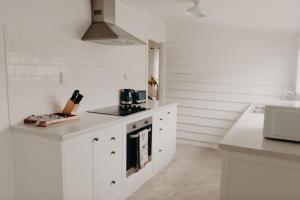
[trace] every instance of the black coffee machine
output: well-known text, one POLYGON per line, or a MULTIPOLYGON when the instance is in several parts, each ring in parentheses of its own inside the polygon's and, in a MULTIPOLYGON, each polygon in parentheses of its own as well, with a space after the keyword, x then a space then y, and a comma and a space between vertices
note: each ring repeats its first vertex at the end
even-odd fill
POLYGON ((120 105, 132 105, 133 103, 134 90, 130 89, 123 89, 121 90, 120 91, 120 105))

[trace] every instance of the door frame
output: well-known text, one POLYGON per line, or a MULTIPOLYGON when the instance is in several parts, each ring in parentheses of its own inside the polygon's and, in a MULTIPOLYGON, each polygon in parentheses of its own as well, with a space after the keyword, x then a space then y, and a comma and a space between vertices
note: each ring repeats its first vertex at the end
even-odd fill
POLYGON ((165 76, 166 68, 165 49, 165 43, 161 41, 157 41, 157 40, 151 38, 147 38, 146 47, 146 73, 145 75, 146 81, 145 85, 147 97, 148 100, 148 84, 149 66, 149 42, 152 41, 158 44, 160 44, 159 59, 159 84, 158 99, 160 100, 164 100, 165 88, 165 76))

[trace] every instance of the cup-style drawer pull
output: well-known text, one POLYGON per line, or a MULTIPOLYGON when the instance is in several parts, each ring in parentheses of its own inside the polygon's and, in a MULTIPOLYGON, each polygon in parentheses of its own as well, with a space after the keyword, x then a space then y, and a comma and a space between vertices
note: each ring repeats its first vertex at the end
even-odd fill
POLYGON ((94 138, 93 140, 94 142, 98 142, 99 140, 99 138, 94 138))
POLYGON ((111 185, 115 185, 116 183, 115 179, 114 181, 113 179, 111 182, 111 185))
POLYGON ((111 151, 111 155, 115 155, 117 153, 115 151, 111 151))
POLYGON ((115 137, 111 137, 111 141, 113 141, 117 139, 115 137))
POLYGON ((162 152, 164 150, 160 149, 159 148, 159 152, 162 152))

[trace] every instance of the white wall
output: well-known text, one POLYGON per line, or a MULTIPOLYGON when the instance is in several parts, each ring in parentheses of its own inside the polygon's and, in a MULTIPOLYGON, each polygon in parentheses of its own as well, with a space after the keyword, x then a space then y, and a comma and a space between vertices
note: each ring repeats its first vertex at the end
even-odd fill
POLYGON ((6 47, 10 112, 10 120, 12 124, 20 122, 27 116, 34 114, 38 114, 56 112, 62 111, 63 107, 70 96, 75 89, 79 89, 84 96, 79 112, 100 107, 117 105, 119 101, 119 89, 126 88, 145 89, 145 84, 146 80, 145 73, 145 58, 146 54, 144 46, 114 47, 101 46, 97 44, 83 42, 75 38, 71 38, 60 34, 20 29, 7 27, 6 47), (60 84, 60 74, 62 71, 65 75, 65 84, 60 84))
POLYGON ((248 31, 230 30, 230 29, 197 25, 193 26, 174 24, 169 24, 167 30, 167 76, 165 96, 169 101, 179 101, 178 132, 178 137, 184 142, 200 143, 207 142, 210 144, 217 144, 224 135, 231 127, 251 102, 263 102, 278 99, 282 92, 287 89, 295 89, 296 69, 296 37, 292 34, 270 33, 254 31, 248 31))
MULTIPOLYGON (((8 113, 7 95, 6 73, 5 50, 2 44, 0 47, 0 94, 1 92, 0 99, 0 112, 1 110, 0 119, 1 123, 0 124, 0 178, 0 199, 6 200, 10 200, 14 199, 14 168, 13 147, 12 138, 11 134, 7 130, 9 126, 8 113)), ((4 32, 3 28, 0 28, 0 44, 4 43, 4 32)))
MULTIPOLYGON (((59 0, 45 1, 31 0, 27 1, 15 0, 5 0, 0 2, 0 24, 1 30, 5 27, 5 41, 1 32, 0 48, 1 52, 5 51, 8 59, 8 73, 10 112, 10 118, 12 123, 20 122, 22 118, 30 114, 56 111, 60 110, 73 89, 80 88, 85 96, 81 109, 82 110, 114 104, 118 102, 117 94, 119 88, 130 87, 141 89, 146 87, 146 47, 106 47, 90 43, 81 42, 80 38, 90 24, 90 0, 59 0), (59 84, 58 76, 61 71, 66 72, 69 78, 68 83, 63 85, 59 84), (141 75, 137 79, 132 73, 141 75), (127 80, 124 80, 124 73, 127 73, 127 80), (7 48, 4 50, 5 42, 7 48)), ((161 41, 165 41, 166 31, 163 22, 117 1, 117 23, 126 30, 131 31, 137 36, 146 41, 148 37, 161 41)), ((13 147, 11 134, 1 131, 0 141, 0 199, 10 200, 14 198, 14 184, 13 147)), ((5 55, 0 58, 0 84, 1 130, 5 130, 9 127, 5 90, 5 55)))
POLYGON ((298 34, 297 45, 298 50, 297 54, 298 52, 298 56, 297 71, 297 80, 296 89, 297 95, 299 98, 300 92, 300 34, 298 34))

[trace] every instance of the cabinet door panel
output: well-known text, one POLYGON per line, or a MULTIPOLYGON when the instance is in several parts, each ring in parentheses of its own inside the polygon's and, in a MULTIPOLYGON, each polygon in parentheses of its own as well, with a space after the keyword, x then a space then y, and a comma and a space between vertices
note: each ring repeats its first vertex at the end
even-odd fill
POLYGON ((93 150, 92 146, 93 140, 93 135, 85 135, 80 137, 68 140, 64 142, 64 156, 65 160, 64 165, 64 177, 66 192, 65 192, 67 200, 83 200, 81 199, 89 200, 93 200, 93 150))

